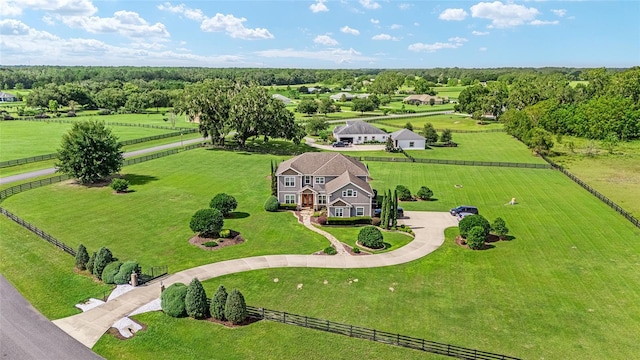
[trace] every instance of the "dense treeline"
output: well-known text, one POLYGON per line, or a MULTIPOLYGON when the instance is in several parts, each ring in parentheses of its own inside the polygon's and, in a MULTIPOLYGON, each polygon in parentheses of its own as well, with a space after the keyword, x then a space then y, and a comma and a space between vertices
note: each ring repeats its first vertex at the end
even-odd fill
MULTIPOLYGON (((316 83, 339 84, 345 86, 359 80, 371 78, 386 70, 382 69, 325 70, 317 69, 276 69, 254 68, 190 68, 160 67, 86 67, 80 66, 68 67, 46 66, 16 66, 0 68, 0 85, 7 89, 22 88, 29 89, 43 87, 49 84, 61 85, 69 83, 80 83, 88 81, 102 83, 108 83, 113 81, 148 83, 155 89, 174 89, 183 87, 185 83, 193 83, 215 78, 229 80, 242 83, 256 83, 263 86, 278 85, 292 85, 316 83)), ((580 80, 584 69, 568 68, 503 68, 483 69, 435 68, 433 69, 400 69, 392 71, 408 76, 417 76, 434 83, 446 83, 451 79, 459 79, 461 85, 470 85, 476 81, 494 81, 499 80, 511 83, 519 74, 526 73, 545 75, 550 74, 561 74, 572 80, 580 80)))
POLYGON ((510 83, 499 81, 471 86, 461 92, 456 110, 472 114, 478 118, 489 113, 505 123, 505 128, 508 132, 536 149, 547 150, 553 144, 550 134, 571 135, 599 140, 609 139, 626 141, 640 138, 640 67, 635 67, 624 71, 611 73, 603 69, 594 69, 583 72, 582 77, 587 83, 570 84, 570 77, 557 74, 537 75, 523 74, 512 79, 510 83))

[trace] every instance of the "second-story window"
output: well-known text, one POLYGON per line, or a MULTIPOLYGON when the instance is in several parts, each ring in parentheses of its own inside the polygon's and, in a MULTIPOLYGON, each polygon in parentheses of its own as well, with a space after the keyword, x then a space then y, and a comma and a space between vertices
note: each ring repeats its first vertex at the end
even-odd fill
POLYGON ((292 176, 288 176, 284 178, 284 181, 285 187, 295 187, 295 177, 292 176))

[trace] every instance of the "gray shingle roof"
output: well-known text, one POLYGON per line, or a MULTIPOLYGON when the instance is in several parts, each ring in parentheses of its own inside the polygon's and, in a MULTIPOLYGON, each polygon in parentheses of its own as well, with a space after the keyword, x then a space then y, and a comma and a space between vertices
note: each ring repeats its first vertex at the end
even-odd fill
POLYGON ((425 140, 425 138, 417 134, 410 130, 406 129, 402 129, 397 131, 390 134, 390 137, 394 140, 425 140))
POLYGON ((319 152, 308 152, 282 162, 278 167, 275 175, 280 175, 285 171, 290 168, 304 175, 327 176, 339 176, 347 171, 356 176, 369 176, 368 170, 364 164, 352 158, 339 153, 319 152))
POLYGON ((366 122, 359 120, 353 121, 347 121, 345 126, 336 127, 334 133, 338 135, 354 135, 359 134, 382 135, 386 135, 386 133, 380 129, 366 122))
POLYGON ((347 184, 352 183, 357 186, 364 190, 370 194, 374 194, 369 184, 366 182, 347 171, 346 171, 338 177, 334 179, 326 184, 326 190, 327 194, 331 194, 338 190, 347 184))

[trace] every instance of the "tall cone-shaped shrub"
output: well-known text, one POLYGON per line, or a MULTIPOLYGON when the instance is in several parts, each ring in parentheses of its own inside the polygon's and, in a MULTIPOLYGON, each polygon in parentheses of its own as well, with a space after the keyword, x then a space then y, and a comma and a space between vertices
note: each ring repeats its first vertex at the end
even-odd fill
POLYGON ((247 312, 245 300, 243 296, 239 290, 235 289, 228 295, 227 301, 225 307, 225 315, 226 319, 230 321, 234 324, 240 324, 245 320, 247 316, 247 312))
POLYGON ((208 317, 208 307, 206 293, 202 285, 198 279, 194 278, 188 286, 185 298, 185 308, 188 316, 192 317, 196 319, 202 319, 208 317))
POLYGON ((226 320, 225 313, 225 309, 228 296, 226 289, 223 285, 220 285, 213 297, 211 301, 210 312, 212 317, 218 320, 226 320))

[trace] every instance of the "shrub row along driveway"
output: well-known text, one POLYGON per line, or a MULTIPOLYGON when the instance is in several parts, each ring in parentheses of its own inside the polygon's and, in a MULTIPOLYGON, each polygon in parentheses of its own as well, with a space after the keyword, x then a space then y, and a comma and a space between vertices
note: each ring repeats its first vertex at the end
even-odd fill
MULTIPOLYGON (((444 230, 449 227, 457 226, 457 221, 447 212, 405 212, 406 219, 399 219, 399 222, 412 228, 416 236, 412 242, 397 250, 385 253, 366 256, 332 256, 310 255, 269 255, 224 261, 205 265, 182 271, 165 278, 162 282, 167 287, 176 282, 188 284, 195 276, 201 281, 229 274, 261 269, 291 267, 326 268, 368 268, 390 266, 406 263, 423 257, 437 249, 444 241, 444 230)), ((86 346, 91 348, 114 323, 140 307, 160 297, 160 283, 153 283, 146 286, 141 286, 111 301, 83 313, 53 321, 56 325, 86 346)))

